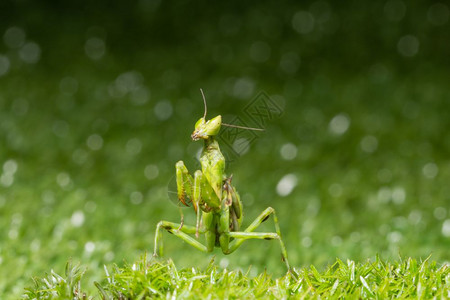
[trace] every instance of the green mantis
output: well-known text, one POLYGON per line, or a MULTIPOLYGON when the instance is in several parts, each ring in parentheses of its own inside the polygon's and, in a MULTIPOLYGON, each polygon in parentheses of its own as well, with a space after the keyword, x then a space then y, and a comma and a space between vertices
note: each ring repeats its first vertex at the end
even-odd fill
MULTIPOLYGON (((183 161, 177 161, 176 166, 176 178, 178 199, 185 205, 191 202, 196 213, 196 226, 184 225, 183 218, 179 224, 167 221, 160 221, 156 226, 154 256, 163 255, 162 233, 163 229, 173 234, 195 248, 204 252, 212 252, 215 247, 220 247, 224 254, 233 253, 244 241, 252 239, 278 240, 281 248, 282 258, 290 272, 291 269, 288 260, 286 248, 282 240, 280 228, 275 210, 271 207, 266 208, 244 231, 240 228, 243 218, 243 209, 240 197, 232 183, 232 176, 225 175, 225 160, 215 136, 219 133, 221 126, 236 126, 223 123, 220 115, 206 121, 207 106, 203 91, 201 90, 203 97, 205 108, 204 116, 196 122, 194 131, 191 136, 193 141, 204 140, 204 146, 200 158, 201 170, 195 171, 193 177, 188 171, 183 161), (275 226, 275 232, 255 232, 259 225, 268 219, 272 214, 275 226), (205 244, 198 241, 199 234, 205 234, 205 244)), ((245 128, 248 129, 259 130, 255 128, 245 128)))

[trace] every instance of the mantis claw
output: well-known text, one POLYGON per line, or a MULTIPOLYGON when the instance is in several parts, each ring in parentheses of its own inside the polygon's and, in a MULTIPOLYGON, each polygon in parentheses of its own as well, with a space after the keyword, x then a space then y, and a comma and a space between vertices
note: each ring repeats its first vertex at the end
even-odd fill
POLYGON ((294 280, 298 281, 299 279, 299 275, 293 268, 289 268, 288 270, 288 274, 290 274, 294 279, 294 280))
POLYGON ((184 197, 183 197, 179 199, 181 203, 185 205, 185 206, 189 206, 185 201, 184 197))

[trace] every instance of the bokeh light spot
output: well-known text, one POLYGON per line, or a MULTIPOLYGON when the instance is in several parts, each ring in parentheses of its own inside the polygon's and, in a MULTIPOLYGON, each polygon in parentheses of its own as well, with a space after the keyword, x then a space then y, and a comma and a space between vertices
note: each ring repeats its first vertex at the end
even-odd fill
POLYGON ((1 55, 0 56, 0 76, 7 74, 10 68, 10 61, 9 61, 8 57, 1 55))
POLYGON ((6 30, 4 35, 3 38, 6 45, 10 48, 19 48, 25 43, 26 37, 24 30, 18 27, 11 27, 6 30))
POLYGON ((403 19, 406 13, 406 6, 404 2, 400 0, 389 0, 391 1, 387 1, 384 7, 384 13, 386 17, 388 20, 397 22, 403 19))
POLYGON ((235 81, 233 87, 233 95, 238 98, 242 99, 246 99, 252 96, 254 89, 255 84, 253 80, 247 77, 243 77, 245 78, 240 78, 235 81))
POLYGON ((135 90, 131 92, 130 96, 130 100, 134 105, 139 106, 143 105, 149 101, 150 97, 150 91, 148 88, 144 87, 140 87, 135 90))
POLYGON ((146 178, 150 180, 152 180, 158 177, 159 173, 159 169, 156 165, 150 164, 145 167, 144 173, 146 178))
POLYGON ((406 198, 406 194, 405 190, 401 187, 397 187, 393 189, 392 194, 392 199, 393 203, 399 205, 404 203, 406 198))
POLYGON ((96 247, 94 242, 90 241, 86 243, 85 244, 84 248, 85 250, 88 254, 92 253, 95 249, 95 247, 96 247))
POLYGON ((448 6, 442 3, 434 3, 429 9, 427 15, 428 21, 432 24, 436 26, 441 26, 447 23, 449 19, 450 14, 448 6))
POLYGON ((96 151, 101 149, 103 145, 103 139, 100 135, 96 134, 93 134, 89 136, 87 140, 87 146, 92 150, 96 151))
POLYGON ((129 140, 126 145, 126 150, 128 154, 132 155, 136 155, 141 152, 142 146, 142 142, 137 138, 133 138, 129 140))
POLYGON ((30 244, 30 249, 32 252, 36 252, 40 250, 41 246, 41 241, 38 239, 34 239, 30 244))
POLYGON ((296 30, 298 33, 303 34, 307 34, 313 31, 315 23, 314 16, 310 13, 306 11, 299 11, 294 14, 294 15, 292 19, 292 25, 295 31, 296 30))
POLYGON ((402 240, 403 236, 401 233, 402 232, 394 231, 392 232, 390 232, 387 236, 388 241, 393 244, 399 243, 402 240))
POLYGON ((362 139, 360 144, 361 148, 364 152, 371 153, 375 152, 378 146, 378 141, 376 137, 369 135, 370 136, 366 136, 362 139))
POLYGON ((400 38, 397 45, 398 52, 402 55, 408 57, 412 57, 416 55, 418 53, 419 49, 419 41, 416 36, 411 35, 407 35, 400 38))
POLYGON ((138 191, 135 191, 130 194, 130 202, 135 205, 138 205, 142 203, 143 201, 143 195, 142 193, 138 191))
POLYGON ((98 60, 102 58, 104 56, 106 48, 105 43, 103 40, 97 37, 92 37, 87 40, 84 47, 86 55, 93 60, 98 60))
POLYGON ((55 196, 53 191, 49 190, 44 190, 41 196, 43 203, 47 204, 48 205, 53 204, 55 201, 55 196))
POLYGON ((359 232, 355 231, 351 233, 350 236, 350 240, 354 243, 358 243, 361 239, 361 234, 359 232))
POLYGON ((79 165, 83 165, 87 160, 88 158, 88 154, 85 150, 81 149, 75 149, 72 155, 72 159, 75 163, 79 165))
POLYGON ((297 184, 298 183, 298 179, 296 175, 294 174, 287 174, 281 178, 277 185, 276 190, 278 194, 279 195, 283 197, 289 195, 293 190, 297 184))
POLYGON ((333 236, 331 239, 331 245, 335 247, 337 247, 341 245, 342 243, 342 238, 339 236, 333 236))
POLYGON ((426 178, 433 179, 437 175, 439 170, 436 164, 434 163, 427 163, 423 168, 422 170, 423 174, 426 178))
POLYGON ((9 232, 8 233, 8 237, 12 240, 14 240, 18 238, 18 229, 16 228, 11 228, 9 232))
POLYGON ((328 189, 330 195, 335 198, 341 196, 343 192, 343 189, 341 185, 337 183, 334 183, 330 185, 328 189))
POLYGON ((443 220, 447 215, 447 209, 444 207, 436 207, 433 212, 434 217, 438 220, 443 220))
POLYGON ((14 178, 13 174, 7 173, 3 173, 0 177, 0 182, 4 187, 8 187, 12 185, 14 182, 14 178))
POLYGON ((411 224, 416 225, 420 222, 422 218, 422 214, 421 211, 417 210, 412 210, 408 216, 408 218, 411 224))
POLYGON ((27 42, 19 51, 19 56, 22 60, 23 61, 30 64, 33 64, 38 62, 41 56, 41 49, 38 44, 37 44, 33 42, 27 42))
POLYGON ((83 224, 85 220, 85 216, 83 212, 80 210, 78 210, 74 212, 71 217, 71 224, 75 227, 81 227, 83 224))
POLYGON ((378 190, 377 197, 380 203, 387 203, 391 199, 392 193, 390 189, 391 188, 386 187, 382 187, 378 190))
POLYGON ((301 242, 303 247, 308 248, 312 246, 312 239, 309 237, 304 237, 301 242))
POLYGON ((229 264, 229 260, 226 258, 222 258, 219 263, 220 267, 223 268, 227 268, 229 264))
POLYGON ((173 111, 173 108, 171 102, 167 100, 164 100, 157 102, 154 108, 154 112, 157 118, 162 121, 169 119, 172 115, 173 111))
POLYGON ((450 219, 446 219, 443 223, 442 228, 442 234, 446 237, 450 237, 450 219))
POLYGON ((58 174, 56 178, 56 181, 60 187, 65 188, 67 188, 71 183, 71 179, 68 173, 64 172, 62 172, 58 174))
POLYGON ((131 71, 125 72, 119 75, 113 83, 109 86, 109 92, 111 96, 119 98, 125 96, 126 94, 135 92, 142 88, 142 86, 144 79, 141 73, 133 70, 131 71))
POLYGON ((0 177, 0 182, 4 187, 8 187, 12 185, 14 182, 14 176, 17 171, 18 167, 17 162, 12 159, 8 159, 3 165, 3 172, 0 177))
POLYGON ((92 201, 87 201, 84 206, 84 207, 86 211, 86 212, 91 213, 95 212, 97 207, 97 206, 96 202, 92 201))
POLYGON ((333 133, 337 135, 341 135, 345 133, 348 129, 350 125, 350 121, 349 117, 344 114, 341 114, 337 115, 330 121, 329 126, 329 130, 333 133))
POLYGON ((297 152, 298 152, 297 148, 294 144, 290 143, 287 143, 282 146, 280 150, 281 157, 286 160, 292 160, 297 156, 297 152))
POLYGON ((114 259, 115 255, 114 252, 110 251, 106 252, 104 255, 104 259, 105 261, 110 262, 114 259))
POLYGON ((18 165, 16 161, 12 159, 8 159, 3 165, 3 169, 4 173, 10 174, 14 175, 18 169, 18 165))

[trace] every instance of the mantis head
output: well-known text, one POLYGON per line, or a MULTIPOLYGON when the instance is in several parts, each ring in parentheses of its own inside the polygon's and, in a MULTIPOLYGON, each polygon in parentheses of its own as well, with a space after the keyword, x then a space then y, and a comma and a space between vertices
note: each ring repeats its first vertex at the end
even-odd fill
POLYGON ((222 122, 221 114, 207 121, 206 120, 207 109, 206 100, 202 88, 200 90, 202 94, 205 108, 204 112, 204 116, 197 121, 195 125, 195 131, 191 134, 191 138, 195 141, 202 139, 206 140, 213 136, 218 134, 222 125, 229 127, 244 129, 250 130, 263 131, 264 129, 259 128, 255 128, 240 126, 223 123, 222 122))
POLYGON ((219 132, 221 127, 222 121, 221 115, 219 115, 207 121, 206 121, 204 117, 201 118, 197 121, 195 125, 195 129, 191 136, 191 138, 195 141, 200 140, 198 139, 203 139, 205 140, 212 136, 217 135, 219 132))
POLYGON ((210 120, 206 121, 207 108, 206 99, 202 89, 200 89, 203 98, 204 104, 204 116, 196 122, 194 131, 191 135, 191 138, 195 141, 202 139, 206 140, 210 137, 218 134, 222 123, 222 120, 220 115, 210 120))

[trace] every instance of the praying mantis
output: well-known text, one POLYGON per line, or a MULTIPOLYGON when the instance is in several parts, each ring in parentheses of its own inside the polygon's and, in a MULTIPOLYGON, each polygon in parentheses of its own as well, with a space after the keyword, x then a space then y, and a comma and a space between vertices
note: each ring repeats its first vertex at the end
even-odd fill
POLYGON ((193 141, 204 140, 204 146, 200 158, 201 170, 196 170, 193 176, 189 173, 183 161, 176 162, 176 173, 177 195, 180 202, 187 206, 191 202, 196 214, 196 222, 195 226, 184 225, 183 216, 180 223, 175 223, 167 221, 161 221, 157 224, 155 236, 154 256, 162 256, 163 252, 162 234, 163 229, 176 236, 195 248, 204 252, 212 252, 215 247, 220 247, 224 254, 231 254, 240 247, 243 242, 253 239, 278 240, 281 248, 282 259, 286 265, 287 269, 291 272, 285 245, 282 239, 279 223, 275 210, 271 207, 266 208, 244 231, 239 230, 243 220, 243 206, 238 193, 232 183, 232 175, 228 176, 225 173, 225 159, 215 138, 218 134, 222 126, 227 126, 255 130, 263 130, 256 128, 241 127, 223 123, 220 115, 206 121, 207 106, 204 94, 201 89, 204 103, 204 115, 195 124, 195 129, 191 136, 193 141), (268 219, 272 214, 276 232, 255 232, 259 225, 268 219), (205 245, 198 240, 200 234, 205 234, 205 245))

